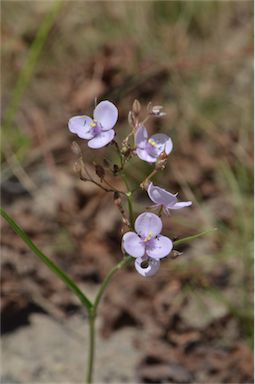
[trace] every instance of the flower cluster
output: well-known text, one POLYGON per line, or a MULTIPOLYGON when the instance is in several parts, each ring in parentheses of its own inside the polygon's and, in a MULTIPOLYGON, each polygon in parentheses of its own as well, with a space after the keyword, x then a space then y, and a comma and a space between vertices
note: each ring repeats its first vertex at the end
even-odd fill
POLYGON ((159 210, 158 215, 149 211, 139 214, 133 225, 132 218, 132 203, 130 199, 132 192, 117 191, 105 178, 105 171, 104 167, 94 162, 96 174, 100 177, 100 184, 91 178, 81 157, 77 168, 80 173, 80 179, 93 182, 108 192, 115 192, 115 203, 120 210, 123 222, 129 229, 122 237, 122 247, 124 252, 135 258, 135 269, 143 276, 152 276, 158 271, 161 259, 167 256, 172 251, 173 243, 168 237, 161 235, 163 225, 160 217, 162 213, 168 214, 170 210, 175 210, 192 205, 192 201, 181 202, 177 201, 177 194, 173 194, 158 186, 154 185, 151 179, 157 172, 165 168, 167 156, 171 153, 173 146, 171 138, 160 132, 149 137, 145 124, 148 118, 165 116, 161 106, 148 107, 148 115, 141 123, 138 118, 141 111, 141 105, 136 99, 129 114, 129 122, 132 128, 131 132, 124 140, 120 146, 114 139, 115 133, 113 129, 118 119, 118 110, 114 104, 106 100, 99 103, 95 108, 93 114, 93 119, 85 115, 72 117, 68 124, 70 132, 76 134, 79 138, 87 140, 89 148, 99 149, 113 142, 120 158, 120 165, 114 164, 112 170, 113 175, 119 174, 124 177, 124 166, 133 155, 155 166, 153 170, 139 186, 146 189, 150 199, 154 203, 152 207, 159 210), (128 199, 129 219, 125 212, 120 195, 128 199), (133 146, 128 142, 133 137, 133 146))

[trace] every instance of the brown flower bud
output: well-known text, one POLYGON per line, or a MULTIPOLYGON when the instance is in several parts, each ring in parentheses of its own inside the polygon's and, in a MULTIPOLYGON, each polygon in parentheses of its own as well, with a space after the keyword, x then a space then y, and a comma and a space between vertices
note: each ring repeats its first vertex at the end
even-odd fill
POLYGON ((135 99, 132 106, 132 111, 134 114, 134 116, 138 116, 141 110, 141 106, 140 102, 136 99, 135 99))
POLYGON ((81 169, 81 165, 79 161, 75 161, 73 165, 73 169, 75 173, 80 173, 81 169))
POLYGON ((184 252, 180 252, 176 250, 174 250, 170 253, 170 257, 173 259, 174 259, 182 255, 183 253, 184 252))
POLYGON ((162 117, 166 115, 166 113, 162 111, 163 107, 164 106, 156 105, 158 106, 153 106, 151 112, 151 114, 155 116, 156 117, 162 117))
POLYGON ((147 190, 150 183, 150 179, 146 178, 140 185, 140 186, 143 190, 147 190))
POLYGON ((152 102, 149 102, 147 106, 147 110, 150 114, 152 107, 152 102))
POLYGON ((128 158, 130 155, 132 151, 130 145, 123 145, 122 150, 121 148, 121 153, 126 157, 124 158, 128 158))
POLYGON ((71 145, 71 148, 72 152, 78 156, 82 155, 81 154, 81 150, 80 147, 77 142, 73 141, 71 145))
POLYGON ((156 170, 160 170, 165 168, 168 156, 164 150, 157 159, 155 167, 156 170))

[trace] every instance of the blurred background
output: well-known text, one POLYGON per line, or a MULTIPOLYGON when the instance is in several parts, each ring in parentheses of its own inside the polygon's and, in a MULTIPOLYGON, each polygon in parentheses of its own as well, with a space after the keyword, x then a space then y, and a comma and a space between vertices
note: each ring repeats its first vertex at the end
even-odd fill
MULTIPOLYGON (((97 354, 95 382, 158 383, 253 383, 253 308, 252 303, 253 281, 252 243, 253 233, 253 71, 253 1, 104 1, 2 1, 2 205, 27 232, 38 246, 76 280, 84 291, 93 297, 107 271, 120 259, 121 219, 110 194, 106 194, 94 185, 80 181, 72 169, 76 158, 71 149, 72 137, 67 128, 68 118, 78 114, 92 114, 95 98, 113 101, 119 107, 118 140, 123 139, 128 131, 127 115, 134 99, 139 99, 145 109, 148 102, 163 106, 167 115, 163 119, 151 120, 148 126, 150 133, 161 131, 171 136, 174 146, 166 170, 154 179, 156 183, 174 193, 178 191, 180 200, 193 200, 193 207, 174 212, 164 219, 164 234, 174 239, 214 228, 218 230, 175 249, 184 254, 176 259, 166 258, 158 274, 145 280, 131 267, 115 276, 101 305, 98 326, 97 354)), ((2 324, 3 356, 2 383, 81 383, 84 379, 87 340, 86 315, 76 299, 37 259, 2 220, 2 324)), ((80 141, 87 162, 115 161, 111 146, 95 151, 88 149, 86 142, 80 141)), ((134 187, 152 170, 150 164, 134 159, 127 170, 134 187)), ((136 193, 136 214, 150 204, 146 193, 136 193)), ((120 186, 119 178, 109 177, 113 185, 120 186)))

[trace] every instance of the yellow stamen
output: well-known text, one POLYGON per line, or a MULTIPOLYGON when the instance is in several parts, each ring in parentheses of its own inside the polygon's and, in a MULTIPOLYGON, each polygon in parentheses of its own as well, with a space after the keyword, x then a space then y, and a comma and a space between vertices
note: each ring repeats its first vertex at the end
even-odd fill
POLYGON ((148 242, 146 241, 152 240, 150 239, 154 236, 153 235, 152 231, 150 231, 146 238, 145 237, 144 242, 148 242))
POLYGON ((93 120, 90 124, 91 127, 95 127, 96 125, 96 120, 93 120))
POLYGON ((154 148, 155 146, 156 148, 157 144, 154 140, 150 138, 148 141, 154 148))

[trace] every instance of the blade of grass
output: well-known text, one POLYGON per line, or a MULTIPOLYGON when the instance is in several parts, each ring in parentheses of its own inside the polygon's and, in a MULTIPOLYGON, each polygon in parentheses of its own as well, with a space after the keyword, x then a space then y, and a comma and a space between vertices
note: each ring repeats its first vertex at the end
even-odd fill
POLYGON ((7 213, 4 209, 0 208, 0 213, 2 217, 6 220, 11 227, 16 233, 28 246, 37 257, 58 277, 63 281, 68 288, 72 290, 74 294, 78 297, 82 304, 86 307, 89 313, 93 306, 91 302, 80 289, 70 277, 59 267, 42 252, 33 242, 25 232, 7 213))
POLYGON ((62 2, 60 1, 55 1, 41 24, 29 50, 25 63, 22 68, 18 77, 17 83, 14 90, 10 103, 6 111, 4 118, 3 125, 7 130, 10 126, 15 115, 21 99, 30 80, 34 72, 39 56, 46 41, 50 31, 59 12, 62 2))
POLYGON ((217 228, 212 228, 214 229, 207 230, 194 235, 190 236, 174 241, 173 244, 176 245, 182 244, 182 243, 194 240, 194 239, 199 237, 204 236, 217 230, 217 228))
POLYGON ((53 4, 42 22, 32 43, 27 55, 26 60, 19 74, 18 79, 9 104, 4 115, 2 126, 3 127, 2 134, 2 142, 5 142, 2 146, 2 151, 5 155, 6 161, 13 174, 17 177, 21 184, 32 194, 36 187, 20 163, 15 145, 16 141, 20 144, 20 138, 24 138, 25 134, 21 132, 18 126, 15 130, 12 129, 12 124, 23 95, 35 70, 38 59, 46 40, 59 12, 62 2, 60 0, 52 2, 53 4))

